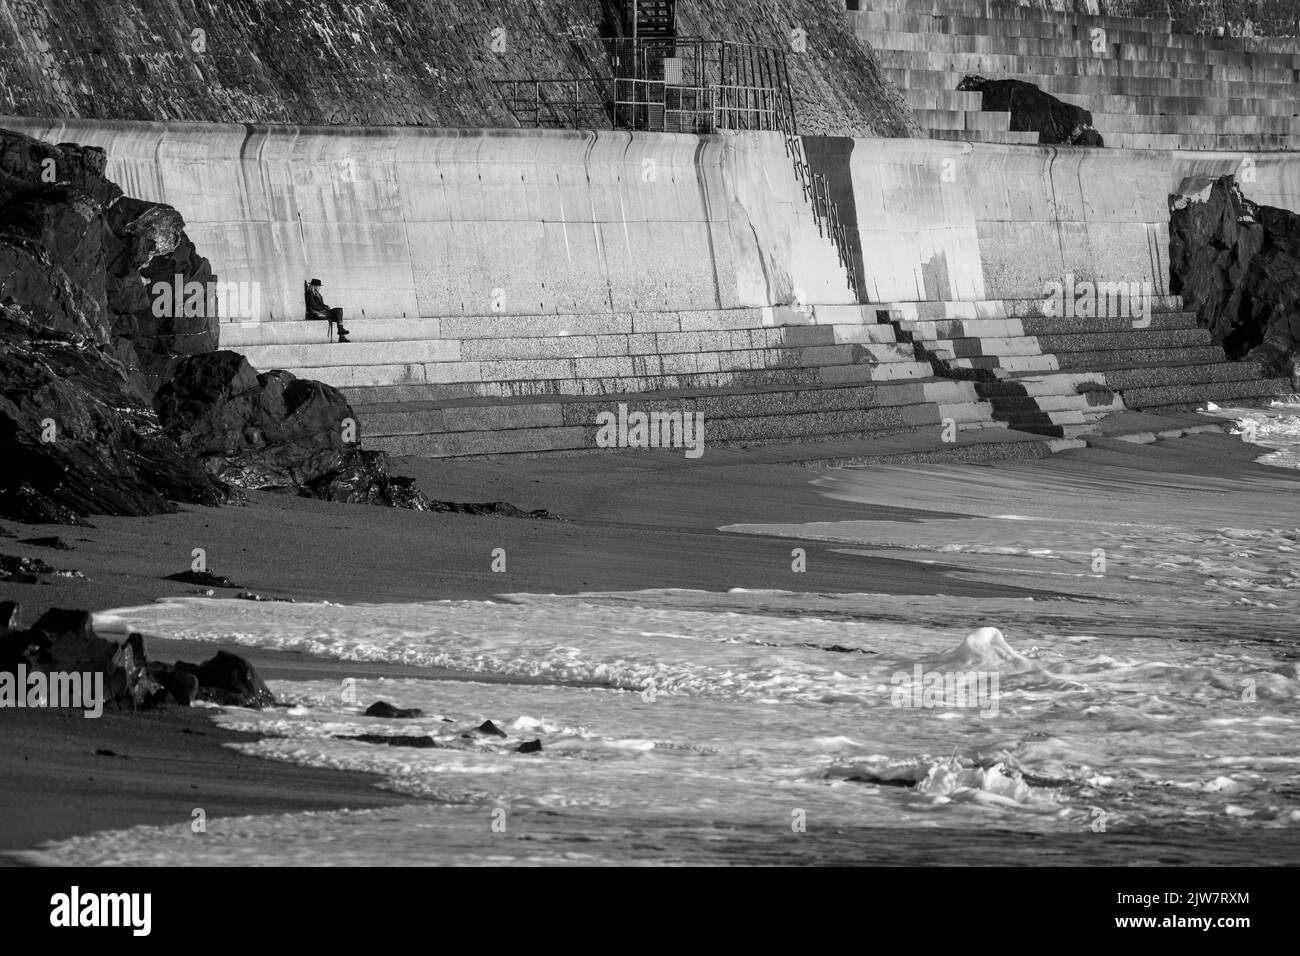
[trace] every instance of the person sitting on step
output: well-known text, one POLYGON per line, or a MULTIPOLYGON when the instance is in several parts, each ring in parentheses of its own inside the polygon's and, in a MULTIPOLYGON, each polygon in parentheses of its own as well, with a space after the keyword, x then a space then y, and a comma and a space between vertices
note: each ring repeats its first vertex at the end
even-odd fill
POLYGON ((305 285, 306 320, 326 320, 337 328, 339 343, 348 343, 348 331, 342 324, 342 308, 329 308, 321 293, 322 283, 318 278, 313 278, 305 285))

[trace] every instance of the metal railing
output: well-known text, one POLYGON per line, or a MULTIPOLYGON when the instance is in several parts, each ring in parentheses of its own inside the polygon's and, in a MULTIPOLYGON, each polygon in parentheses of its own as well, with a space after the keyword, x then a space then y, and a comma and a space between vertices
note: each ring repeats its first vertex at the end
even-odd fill
POLYGON ((557 128, 612 128, 609 89, 613 82, 612 78, 596 77, 576 77, 572 78, 536 78, 493 81, 508 109, 521 126, 557 128))
POLYGON ((646 130, 689 133, 710 133, 720 129, 780 131, 804 197, 811 207, 820 236, 831 239, 851 290, 858 293, 858 281, 849 230, 843 225, 826 176, 814 173, 805 156, 797 128, 792 88, 784 51, 754 44, 686 37, 666 39, 608 39, 602 41, 614 73, 612 77, 536 78, 494 81, 514 118, 523 126, 646 130))

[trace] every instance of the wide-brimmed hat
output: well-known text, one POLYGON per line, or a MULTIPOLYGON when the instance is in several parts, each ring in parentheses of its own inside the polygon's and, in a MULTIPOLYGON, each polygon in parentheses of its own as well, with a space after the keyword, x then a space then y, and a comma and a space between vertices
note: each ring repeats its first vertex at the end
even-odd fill
POLYGON ((322 285, 322 281, 317 278, 310 279, 309 285, 316 286, 322 285))

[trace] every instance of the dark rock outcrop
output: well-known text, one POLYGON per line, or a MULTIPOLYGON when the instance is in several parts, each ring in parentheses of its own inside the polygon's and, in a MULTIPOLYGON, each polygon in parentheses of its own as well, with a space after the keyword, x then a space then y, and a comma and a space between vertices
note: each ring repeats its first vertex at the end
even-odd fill
MULTIPOLYGON (((170 699, 185 706, 198 699, 234 706, 261 707, 276 703, 273 696, 253 666, 240 656, 221 651, 200 665, 178 662, 172 666, 147 660, 142 635, 132 634, 121 644, 95 635, 91 613, 79 610, 50 609, 29 629, 0 627, 0 672, 16 673, 20 664, 29 672, 95 672, 104 674, 105 708, 135 710, 156 707, 170 699)), ((17 623, 17 606, 7 601, 9 623, 17 623)))
POLYGON ((87 611, 50 609, 29 629, 0 632, 0 671, 16 673, 21 664, 30 673, 103 673, 104 708, 132 710, 155 706, 165 700, 166 692, 151 676, 145 659, 142 639, 136 634, 121 644, 101 638, 94 633, 91 616, 87 611))
POLYGON ((225 651, 218 651, 216 655, 199 665, 177 662, 173 669, 191 674, 197 679, 199 686, 199 699, 223 705, 259 708, 275 704, 275 698, 251 663, 239 656, 225 651))
POLYGON ((0 554, 0 581, 28 584, 43 583, 44 577, 85 577, 80 572, 68 569, 57 569, 38 558, 24 557, 0 554))
POLYGON ((483 503, 459 503, 437 500, 430 502, 431 511, 456 513, 478 516, 489 516, 562 520, 545 509, 538 509, 531 511, 525 511, 509 503, 500 501, 483 503))
POLYGON ((259 375, 241 355, 227 350, 188 357, 177 364, 172 378, 155 395, 154 405, 167 435, 196 457, 213 477, 241 488, 283 490, 332 501, 372 504, 427 510, 430 505, 411 479, 390 477, 387 472, 387 456, 381 452, 362 450, 347 440, 357 425, 351 406, 337 389, 319 382, 300 379, 281 369, 259 375))
POLYGON ((474 730, 486 735, 504 738, 508 736, 505 731, 501 730, 497 725, 490 720, 486 720, 474 730))
POLYGON ((7 464, 0 478, 0 512, 21 521, 75 523, 94 513, 129 515, 154 514, 173 510, 172 500, 214 504, 226 499, 225 491, 162 433, 148 399, 160 373, 170 362, 173 342, 165 337, 125 334, 119 309, 129 289, 142 296, 150 269, 177 268, 187 278, 209 272, 206 261, 192 257, 179 264, 173 254, 186 243, 174 210, 147 203, 124 203, 120 190, 104 177, 104 151, 70 144, 52 145, 0 130, 0 280, 5 294, 0 306, 0 455, 7 464), (165 237, 138 224, 141 219, 172 222, 165 237))
POLYGON ((124 367, 101 348, 38 328, 31 316, 12 306, 0 306, 0 455, 6 462, 0 477, 0 515, 31 523, 83 523, 88 514, 135 515, 159 514, 174 510, 173 500, 214 505, 229 500, 229 493, 161 431, 155 414, 129 378, 124 367))
POLYGON ((225 577, 209 571, 200 571, 189 570, 168 575, 163 579, 196 585, 202 587, 240 589, 242 586, 225 577))
POLYGON ((1104 139, 1092 125, 1093 119, 1091 111, 1062 101, 1029 82, 1014 79, 992 80, 972 73, 964 78, 956 89, 963 91, 981 92, 982 96, 981 107, 984 111, 1010 112, 1011 131, 1031 131, 1039 133, 1039 144, 1056 144, 1095 147, 1104 147, 1104 139))
POLYGON ((1170 249, 1170 292, 1181 295, 1187 308, 1194 311, 1231 358, 1257 361, 1276 375, 1295 375, 1300 344, 1300 216, 1290 211, 1257 204, 1244 197, 1233 176, 1187 180, 1171 198, 1170 249))
POLYGON ((352 740, 367 743, 400 747, 409 747, 425 749, 438 748, 442 746, 431 737, 426 735, 397 735, 362 734, 358 735, 335 735, 335 739, 346 740, 352 740))
POLYGON ((185 233, 182 215, 170 207, 126 197, 104 175, 104 151, 70 144, 55 146, 0 129, 0 377, 0 514, 26 522, 81 523, 89 514, 146 515, 173 511, 177 502, 214 505, 238 499, 236 488, 285 490, 330 500, 428 510, 429 504, 412 480, 389 476, 384 453, 362 451, 345 439, 355 433, 355 418, 345 398, 332 387, 277 371, 260 375, 236 352, 216 352, 219 319, 208 291, 216 276, 185 233))
POLYGON ((394 719, 411 719, 425 716, 420 708, 399 708, 385 701, 377 701, 368 707, 364 713, 364 716, 394 719))

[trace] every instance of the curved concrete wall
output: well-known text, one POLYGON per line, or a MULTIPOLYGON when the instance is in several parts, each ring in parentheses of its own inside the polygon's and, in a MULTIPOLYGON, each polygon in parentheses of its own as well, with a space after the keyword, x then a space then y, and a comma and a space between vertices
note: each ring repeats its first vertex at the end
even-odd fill
POLYGON ((778 135, 704 136, 615 132, 322 128, 15 119, 0 124, 49 141, 74 141, 108 150, 108 175, 132 196, 171 204, 183 213, 192 238, 223 281, 259 282, 263 322, 302 318, 302 281, 315 275, 325 280, 330 303, 376 318, 674 310, 758 306, 789 302, 799 289, 807 301, 838 303, 853 300, 828 240, 821 239, 778 135))
MULTIPOLYGON (((779 135, 755 133, 703 137, 640 133, 167 124, 10 118, 0 124, 40 138, 102 146, 109 152, 109 174, 128 194, 175 205, 222 280, 260 283, 261 321, 300 320, 302 281, 314 275, 326 281, 330 302, 377 319, 675 311, 854 301, 830 241, 820 236, 779 135)), ((1168 198, 1188 177, 1237 173, 1248 196, 1260 202, 1300 211, 1300 155, 1111 150, 881 139, 838 139, 808 148, 844 206, 868 302, 1040 298, 1046 283, 1072 273, 1080 280, 1150 282, 1157 295, 1168 291, 1168 198)))
POLYGON ((872 301, 973 300, 1041 297, 1045 283, 1073 273, 1079 281, 1150 282, 1154 293, 1166 294, 1168 285, 1168 199, 1188 176, 1236 174, 1250 199, 1300 212, 1300 155, 1292 153, 1218 154, 1195 151, 1120 150, 952 143, 943 141, 855 139, 849 162, 868 299, 872 301))

